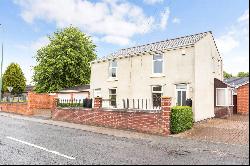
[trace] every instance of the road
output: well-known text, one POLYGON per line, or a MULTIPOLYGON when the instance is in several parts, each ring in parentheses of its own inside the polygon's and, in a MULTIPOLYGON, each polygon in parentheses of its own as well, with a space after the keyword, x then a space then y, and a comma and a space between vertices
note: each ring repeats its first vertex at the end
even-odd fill
POLYGON ((22 120, 8 117, 0 116, 0 164, 23 164, 27 165, 34 164, 93 164, 106 164, 116 164, 120 165, 129 164, 158 164, 162 165, 179 164, 212 164, 249 164, 249 146, 234 145, 195 141, 193 140, 169 137, 152 136, 153 140, 144 139, 124 138, 90 132, 74 129, 66 128, 34 122, 26 120, 22 120))

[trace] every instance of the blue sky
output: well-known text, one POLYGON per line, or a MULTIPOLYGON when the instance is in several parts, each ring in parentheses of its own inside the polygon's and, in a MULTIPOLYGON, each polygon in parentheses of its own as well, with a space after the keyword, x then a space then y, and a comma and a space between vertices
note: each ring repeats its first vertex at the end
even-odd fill
POLYGON ((97 46, 97 56, 104 56, 120 49, 133 46, 177 37, 211 30, 215 38, 221 54, 224 60, 224 70, 231 73, 235 74, 240 71, 249 71, 249 0, 135 0, 91 0, 93 1, 80 0, 0 0, 0 24, 4 25, 0 30, 0 41, 4 43, 4 69, 12 62, 16 62, 20 64, 29 83, 30 83, 32 74, 32 66, 36 64, 34 58, 37 49, 47 44, 48 42, 47 36, 52 34, 58 28, 62 28, 71 24, 78 27, 84 32, 93 37, 93 40, 97 46))

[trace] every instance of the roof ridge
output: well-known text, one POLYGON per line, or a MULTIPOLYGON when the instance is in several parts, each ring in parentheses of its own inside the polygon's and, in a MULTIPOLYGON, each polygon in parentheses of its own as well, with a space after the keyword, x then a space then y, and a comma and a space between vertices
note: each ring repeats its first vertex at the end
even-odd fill
POLYGON ((178 39, 185 38, 193 36, 196 36, 202 34, 212 33, 212 31, 207 31, 198 33, 194 34, 191 34, 179 37, 169 39, 158 41, 145 44, 135 46, 126 48, 123 48, 113 53, 116 53, 122 50, 132 49, 133 48, 142 47, 148 45, 159 43, 160 43, 164 42, 178 39))

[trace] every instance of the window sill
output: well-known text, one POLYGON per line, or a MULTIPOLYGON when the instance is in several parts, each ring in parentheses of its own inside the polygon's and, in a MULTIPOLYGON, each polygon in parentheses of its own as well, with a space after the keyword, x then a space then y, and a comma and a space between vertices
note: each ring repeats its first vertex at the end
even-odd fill
POLYGON ((153 74, 149 77, 152 78, 156 78, 165 77, 165 75, 163 74, 153 74))
POLYGON ((118 81, 118 78, 108 78, 107 81, 109 82, 118 81))
POLYGON ((233 107, 235 105, 216 105, 216 107, 233 107))

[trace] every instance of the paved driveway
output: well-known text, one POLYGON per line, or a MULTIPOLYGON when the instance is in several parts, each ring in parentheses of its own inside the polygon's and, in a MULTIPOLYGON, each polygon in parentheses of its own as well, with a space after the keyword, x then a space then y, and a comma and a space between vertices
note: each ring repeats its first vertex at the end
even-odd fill
POLYGON ((233 116, 226 119, 211 119, 198 123, 194 125, 193 129, 186 131, 186 132, 175 135, 173 135, 173 137, 177 137, 193 139, 210 141, 215 142, 219 142, 231 144, 236 144, 245 145, 249 144, 249 117, 247 116, 233 115, 233 116))

